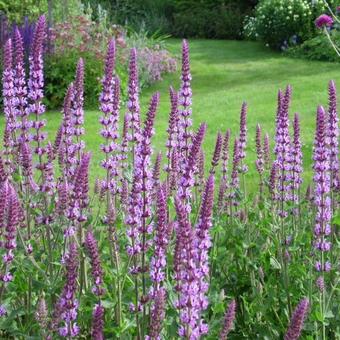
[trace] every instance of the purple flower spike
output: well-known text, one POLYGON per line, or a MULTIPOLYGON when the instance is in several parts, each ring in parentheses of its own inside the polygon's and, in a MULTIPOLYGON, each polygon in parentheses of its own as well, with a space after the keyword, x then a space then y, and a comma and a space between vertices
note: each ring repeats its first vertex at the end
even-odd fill
POLYGON ((113 78, 113 71, 115 59, 115 47, 113 39, 109 44, 107 54, 105 68, 105 74, 102 82, 103 86, 103 90, 100 96, 100 108, 104 115, 99 119, 103 127, 101 131, 101 135, 105 140, 105 144, 101 144, 101 149, 105 155, 105 159, 101 163, 102 167, 106 170, 106 178, 102 185, 104 191, 109 192, 114 195, 118 192, 118 183, 117 179, 119 174, 118 167, 120 159, 118 139, 119 138, 118 127, 120 108, 120 81, 118 77, 113 78))
POLYGON ((45 16, 40 16, 36 25, 31 52, 29 59, 30 68, 29 69, 28 94, 29 104, 27 108, 29 114, 34 116, 35 120, 31 122, 32 126, 35 130, 35 133, 33 138, 36 146, 34 151, 39 157, 39 166, 42 171, 43 165, 43 161, 41 156, 45 154, 46 150, 43 145, 43 142, 47 137, 45 133, 41 132, 41 129, 46 126, 46 121, 39 118, 45 111, 45 107, 42 102, 43 98, 44 77, 43 74, 43 44, 45 39, 46 23, 45 16))
POLYGON ((268 169, 270 165, 270 145, 269 136, 267 132, 264 137, 263 145, 264 159, 265 164, 265 168, 268 169))
POLYGON ((228 171, 229 153, 230 133, 230 129, 227 129, 223 139, 222 150, 222 156, 221 154, 222 162, 222 177, 220 181, 220 184, 218 198, 218 209, 221 211, 224 207, 225 194, 228 188, 228 171))
POLYGON ((227 340, 227 337, 233 325, 235 319, 236 311, 236 301, 234 300, 232 300, 229 305, 227 310, 225 314, 224 320, 223 327, 220 334, 220 340, 227 340))
POLYGON ((161 285, 165 278, 166 256, 167 247, 169 240, 169 229, 167 223, 167 211, 166 198, 165 193, 162 187, 160 187, 157 193, 157 216, 156 233, 154 241, 155 247, 154 254, 151 259, 150 270, 150 275, 151 279, 154 283, 154 292, 160 289, 161 285))
POLYGON ((329 148, 329 153, 330 158, 329 162, 330 164, 331 178, 331 186, 333 190, 337 189, 340 185, 339 180, 339 160, 338 156, 339 152, 339 140, 338 142, 339 134, 339 120, 337 110, 337 102, 336 87, 334 81, 330 81, 328 90, 329 96, 328 119, 328 129, 327 133, 329 148))
POLYGON ((128 127, 131 133, 129 140, 136 142, 138 139, 138 135, 140 131, 140 115, 139 92, 138 66, 137 57, 137 51, 134 47, 130 52, 129 72, 128 93, 128 105, 127 103, 128 111, 127 117, 128 119, 128 127))
POLYGON ((209 250, 212 244, 209 232, 212 225, 212 217, 214 198, 214 176, 210 175, 207 181, 203 195, 201 208, 198 222, 195 228, 196 233, 194 243, 194 247, 197 251, 196 258, 198 271, 196 275, 197 275, 199 287, 198 296, 200 308, 199 309, 200 312, 204 311, 208 306, 208 300, 206 295, 209 287, 208 279, 209 271, 209 264, 208 260, 209 256, 209 250))
POLYGON ((300 337, 304 322, 306 318, 308 311, 309 307, 309 303, 308 299, 305 298, 300 301, 293 314, 290 323, 290 325, 285 335, 284 340, 296 340, 300 337))
POLYGON ((148 340, 159 340, 161 339, 160 335, 162 328, 162 324, 165 317, 166 293, 164 289, 161 289, 156 292, 154 299, 155 303, 154 302, 153 308, 151 312, 150 335, 146 336, 145 339, 148 340))
POLYGON ((278 189, 279 199, 281 203, 280 206, 279 214, 282 218, 287 216, 286 205, 285 203, 291 200, 291 188, 292 190, 291 181, 291 150, 289 128, 289 108, 291 97, 291 88, 288 84, 284 96, 282 96, 280 91, 278 97, 279 98, 276 128, 276 143, 275 147, 276 161, 278 168, 278 189))
POLYGON ((168 173, 170 171, 171 155, 173 148, 177 147, 178 122, 179 118, 178 111, 178 95, 176 91, 171 87, 170 88, 170 95, 171 109, 169 115, 169 120, 167 132, 168 133, 168 137, 166 145, 167 151, 168 165, 166 169, 168 173))
POLYGON ((296 113, 294 117, 294 125, 293 123, 294 133, 293 142, 291 148, 291 161, 292 183, 292 198, 294 203, 299 203, 299 192, 302 181, 301 175, 303 171, 302 164, 302 152, 301 148, 302 148, 300 137, 300 122, 299 115, 296 113))
POLYGON ((240 124, 239 145, 239 154, 241 169, 242 172, 247 172, 247 166, 244 164, 242 164, 246 156, 247 136, 247 105, 244 101, 242 104, 240 116, 240 124))
POLYGON ((15 98, 14 76, 13 69, 13 55, 12 40, 8 39, 4 47, 4 56, 3 81, 3 101, 4 111, 6 122, 6 128, 8 135, 7 145, 5 145, 7 154, 9 155, 13 152, 16 145, 16 137, 15 133, 16 127, 16 121, 15 98))
POLYGON ((216 140, 214 152, 213 157, 211 163, 212 169, 211 167, 210 173, 213 174, 215 173, 215 169, 218 165, 220 159, 222 147, 223 140, 222 135, 220 132, 218 132, 216 140))
POLYGON ((21 128, 20 142, 29 142, 30 140, 29 130, 32 124, 26 119, 29 113, 27 109, 27 90, 25 69, 24 56, 24 51, 23 40, 20 32, 17 28, 15 31, 15 54, 14 58, 15 62, 14 69, 14 82, 15 86, 16 108, 17 110, 16 115, 21 118, 20 128, 21 128))
POLYGON ((256 148, 257 158, 255 164, 256 164, 256 168, 261 177, 262 176, 264 169, 264 150, 262 146, 262 134, 261 127, 258 123, 256 127, 256 148))
POLYGON ((313 178, 315 186, 314 200, 316 207, 316 212, 314 232, 314 247, 319 253, 321 271, 324 271, 324 263, 327 259, 327 253, 331 247, 331 243, 327 238, 331 233, 331 225, 330 225, 332 216, 330 192, 329 151, 327 147, 327 138, 326 115, 323 107, 319 106, 317 113, 316 131, 314 144, 313 157, 314 163, 313 167, 314 171, 314 176, 313 178))
POLYGON ((93 277, 94 286, 92 290, 95 295, 99 296, 103 294, 104 293, 104 289, 102 288, 103 280, 103 272, 100 259, 97 242, 91 230, 90 230, 86 233, 85 242, 85 246, 89 254, 90 259, 91 263, 92 279, 93 277))
POLYGON ((206 129, 206 124, 202 123, 200 126, 196 134, 193 139, 193 141, 188 158, 186 161, 185 170, 179 182, 178 195, 186 206, 188 212, 189 214, 191 210, 191 206, 189 202, 191 196, 191 190, 195 183, 195 179, 194 175, 197 164, 198 159, 206 129))
POLYGON ((325 27, 331 27, 333 25, 333 21, 332 17, 329 16, 325 14, 321 14, 315 21, 315 26, 319 29, 321 29, 325 27))
MULTIPOLYGON (((190 149, 190 143, 191 133, 190 129, 192 125, 191 114, 192 116, 192 111, 191 107, 192 103, 191 76, 190 72, 189 51, 189 46, 187 40, 183 40, 182 47, 182 66, 181 81, 181 85, 179 93, 179 112, 180 116, 179 127, 178 139, 179 145, 179 150, 181 157, 181 162, 185 164, 185 161, 188 156, 190 149)), ((184 170, 184 166, 182 169, 184 170)))
POLYGON ((177 306, 180 311, 180 318, 179 337, 198 339, 201 334, 199 323, 201 306, 199 297, 197 293, 199 292, 198 270, 195 259, 196 259, 196 251, 194 247, 194 231, 189 220, 186 206, 182 202, 181 198, 177 196, 175 200, 175 205, 177 217, 178 225, 176 233, 176 244, 174 264, 176 282, 177 282, 176 288, 179 295, 179 301, 177 302, 177 306))
POLYGON ((76 323, 78 306, 78 302, 76 298, 77 282, 79 261, 78 256, 78 252, 77 247, 75 243, 71 243, 69 246, 68 251, 63 257, 63 261, 66 271, 65 277, 66 281, 60 297, 55 308, 55 318, 54 323, 63 325, 59 328, 59 334, 63 337, 75 337, 79 334, 79 329, 76 323))
MULTIPOLYGON (((5 198, 2 203, 0 207, 0 227, 4 227, 5 230, 4 235, 4 248, 6 249, 6 253, 3 256, 3 261, 6 265, 12 262, 14 258, 14 254, 13 252, 16 248, 17 244, 16 243, 17 229, 20 223, 20 203, 17 195, 14 189, 10 184, 6 182, 3 186, 1 192, 1 197, 5 198)), ((12 280, 12 275, 8 271, 2 278, 3 281, 8 281, 12 280)))
POLYGON ((82 58, 80 58, 77 65, 76 73, 73 90, 72 105, 71 103, 72 110, 73 130, 74 138, 75 138, 73 146, 74 146, 77 157, 76 158, 76 164, 79 164, 82 150, 85 148, 85 144, 81 137, 85 132, 83 125, 84 125, 84 108, 83 110, 84 102, 84 62, 82 58))
POLYGON ((97 340, 103 340, 104 338, 103 332, 104 322, 104 307, 99 304, 96 304, 93 310, 92 319, 92 332, 91 330, 92 339, 97 340))
POLYGON ((239 177, 239 173, 240 153, 239 140, 237 139, 236 138, 234 142, 233 157, 232 171, 231 174, 230 187, 231 191, 229 197, 231 200, 231 204, 235 206, 239 204, 236 200, 236 192, 239 188, 240 182, 239 177))

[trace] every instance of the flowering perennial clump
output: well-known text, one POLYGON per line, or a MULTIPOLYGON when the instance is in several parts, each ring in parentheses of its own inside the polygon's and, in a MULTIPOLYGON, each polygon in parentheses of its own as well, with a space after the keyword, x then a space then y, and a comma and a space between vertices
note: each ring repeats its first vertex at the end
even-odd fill
POLYGON ((178 92, 171 86, 165 158, 154 150, 153 139, 160 95, 155 92, 144 117, 139 97, 137 49, 130 50, 128 88, 124 89, 115 71, 116 57, 116 40, 107 41, 107 52, 99 104, 101 115, 97 126, 103 143, 99 146, 101 171, 97 173, 95 184, 91 179, 92 154, 86 150, 85 140, 84 81, 85 60, 79 60, 75 77, 65 93, 60 124, 52 143, 43 131, 47 122, 40 119, 44 112, 43 49, 45 37, 45 18, 41 16, 36 26, 28 68, 23 57, 23 40, 19 31, 5 45, 3 78, 4 122, 3 147, 0 154, 0 254, 2 261, 0 272, 0 333, 3 338, 15 338, 20 334, 45 339, 61 337, 103 339, 108 338, 147 339, 180 338, 191 340, 210 338, 273 338, 298 339, 304 330, 307 337, 336 338, 338 329, 336 316, 339 312, 337 231, 339 203, 339 125, 335 82, 329 82, 329 109, 318 108, 313 153, 313 181, 308 186, 305 198, 302 192, 306 179, 303 172, 303 117, 295 113, 293 119, 289 115, 292 88, 288 85, 284 92, 278 91, 275 146, 271 151, 271 138, 258 123, 251 139, 248 134, 251 124, 247 124, 247 104, 242 104, 239 130, 218 132, 209 159, 206 153, 205 135, 211 133, 206 123, 201 123, 196 130, 192 129, 192 97, 188 42, 183 40, 181 85, 178 92), (126 112, 121 116, 122 94, 127 90, 126 112), (254 162, 248 162, 246 156, 252 148, 256 152, 254 162), (250 181, 260 193, 245 190, 250 181), (300 298, 308 293, 309 300, 300 298), (226 301, 231 301, 225 311, 226 301))

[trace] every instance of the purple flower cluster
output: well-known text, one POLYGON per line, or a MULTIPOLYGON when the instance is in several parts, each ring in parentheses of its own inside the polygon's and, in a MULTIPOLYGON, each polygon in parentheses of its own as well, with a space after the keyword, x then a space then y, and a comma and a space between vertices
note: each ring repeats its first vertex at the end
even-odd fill
POLYGON ((293 314, 291 320, 290 325, 285 335, 284 340, 296 340, 300 337, 303 325, 308 313, 309 303, 308 299, 305 298, 300 301, 293 314))
MULTIPOLYGON (((190 151, 191 133, 192 120, 191 119, 192 111, 191 107, 192 103, 191 76, 190 72, 189 51, 189 46, 187 41, 183 39, 182 48, 182 63, 181 84, 178 101, 179 107, 179 114, 180 118, 178 128, 178 141, 179 151, 181 160, 184 165, 190 151)), ((184 171, 184 167, 180 168, 184 171)))
POLYGON ((283 97, 280 90, 278 96, 278 104, 276 126, 276 143, 274 151, 276 156, 276 162, 278 169, 278 197, 280 202, 279 213, 281 217, 287 216, 287 213, 285 203, 291 200, 291 146, 289 130, 289 107, 291 96, 291 88, 288 84, 285 93, 283 97))
POLYGON ((316 215, 314 231, 314 248, 321 253, 315 265, 317 271, 321 273, 321 277, 323 277, 325 271, 329 271, 331 266, 330 262, 327 261, 326 253, 330 251, 331 243, 327 238, 331 233, 331 225, 330 225, 332 214, 331 210, 330 187, 329 149, 327 147, 327 136, 326 115, 323 107, 319 106, 317 112, 316 131, 314 144, 313 157, 314 163, 313 167, 314 171, 314 175, 313 179, 315 184, 315 191, 314 198, 316 209, 316 215))
POLYGON ((128 139, 130 141, 137 142, 139 138, 138 136, 140 132, 140 124, 141 126, 140 117, 139 90, 138 71, 137 50, 133 48, 130 53, 129 73, 128 92, 128 105, 127 103, 128 110, 126 115, 128 124, 128 128, 129 132, 128 139))
POLYGON ((233 325, 235 319, 236 309, 236 301, 234 300, 232 300, 229 305, 227 310, 225 314, 223 326, 220 335, 220 340, 226 340, 227 338, 227 336, 231 329, 233 325))
POLYGON ((293 126, 294 132, 293 139, 291 147, 291 175, 292 199, 294 203, 299 203, 299 195, 300 187, 302 182, 302 178, 301 176, 303 171, 302 162, 302 152, 301 148, 302 148, 300 137, 300 122, 299 115, 296 113, 294 116, 294 121, 293 126))
POLYGON ((0 274, 0 278, 2 282, 7 282, 11 281, 13 277, 9 270, 9 264, 13 261, 14 257, 14 251, 17 246, 16 240, 17 234, 17 230, 19 226, 22 213, 20 203, 17 196, 16 192, 13 186, 7 181, 0 186, 0 193, 2 198, 0 205, 0 230, 2 230, 3 238, 1 242, 1 246, 5 251, 5 252, 2 258, 4 265, 3 270, 5 271, 0 274))
POLYGON ((79 333, 79 328, 76 322, 77 317, 78 303, 76 298, 77 282, 79 261, 78 258, 78 251, 77 247, 75 243, 70 243, 68 251, 63 258, 63 262, 65 266, 66 272, 66 283, 61 294, 56 307, 57 315, 55 316, 55 320, 57 324, 61 323, 62 325, 59 329, 60 336, 69 338, 76 337, 79 333))
POLYGON ((174 264, 176 272, 177 288, 179 296, 179 300, 177 303, 177 307, 180 311, 180 321, 179 336, 184 338, 195 339, 199 339, 200 335, 206 333, 207 329, 205 324, 203 324, 202 330, 199 323, 201 306, 199 296, 200 288, 199 290, 198 270, 196 262, 196 252, 194 246, 194 231, 188 217, 188 213, 186 207, 182 202, 180 198, 176 196, 175 204, 177 216, 178 224, 176 232, 176 242, 177 252, 174 261, 178 262, 174 264))
POLYGON ((102 305, 98 304, 96 304, 93 310, 92 319, 92 332, 91 330, 92 339, 99 340, 103 340, 104 338, 103 332, 104 322, 104 309, 102 305))
POLYGON ((199 156, 201 149, 202 144, 206 129, 206 124, 202 123, 197 132, 193 138, 193 140, 188 157, 185 163, 185 167, 182 175, 179 181, 178 196, 186 207, 188 213, 190 213, 191 209, 190 199, 192 194, 191 191, 195 183, 195 173, 199 156))
MULTIPOLYGON (((9 136, 7 148, 6 152, 11 155, 11 150, 16 147, 16 138, 15 134, 16 128, 16 121, 15 98, 14 73, 13 70, 13 52, 12 41, 10 38, 6 43, 4 49, 4 66, 2 84, 3 82, 3 106, 6 122, 6 129, 9 136)), ((9 158, 7 162, 10 162, 9 158)))
POLYGON ((215 173, 215 169, 218 165, 220 158, 222 149, 223 139, 222 135, 219 131, 216 138, 216 140, 215 147, 212 160, 211 163, 211 168, 210 173, 213 174, 215 173))
POLYGON ((209 232, 212 225, 212 217, 214 198, 214 176, 210 175, 206 183, 205 190, 203 194, 199 219, 195 227, 194 249, 196 250, 197 272, 197 276, 199 291, 197 292, 200 305, 200 311, 204 311, 208 306, 208 300, 206 294, 208 290, 209 286, 207 279, 209 275, 209 250, 212 244, 209 232))
POLYGON ((256 150, 257 158, 255 162, 256 168, 259 174, 260 178, 260 195, 262 195, 263 187, 263 175, 265 163, 264 156, 264 148, 262 145, 262 135, 261 126, 257 123, 256 130, 256 150))
POLYGON ((102 288, 103 282, 103 272, 100 259, 97 242, 91 230, 90 230, 86 233, 85 242, 85 246, 89 254, 90 259, 91 263, 91 268, 94 285, 92 289, 93 293, 98 296, 102 295, 104 293, 104 289, 102 288))
POLYGON ((244 101, 242 104, 240 115, 240 132, 238 141, 239 153, 240 171, 243 173, 247 172, 248 168, 247 167, 243 162, 246 156, 247 136, 247 105, 244 101))
POLYGON ((40 130, 46 126, 46 120, 40 120, 40 116, 45 112, 45 107, 42 102, 43 98, 44 76, 43 75, 43 45, 45 37, 46 25, 46 20, 44 16, 41 16, 37 22, 29 60, 29 67, 28 94, 28 104, 27 109, 30 115, 34 116, 35 120, 31 122, 31 126, 35 131, 33 138, 36 146, 34 151, 39 157, 39 162, 38 167, 42 172, 44 166, 42 156, 47 152, 43 144, 47 136, 47 135, 40 130))
POLYGON ((101 135, 105 140, 105 144, 101 144, 101 150, 105 153, 105 158, 102 162, 102 166, 106 171, 106 178, 102 185, 103 190, 110 192, 112 194, 116 194, 118 190, 118 186, 117 179, 118 175, 119 153, 119 145, 117 141, 119 136, 118 131, 120 91, 120 82, 118 77, 113 77, 115 58, 115 43, 113 39, 109 42, 107 54, 104 77, 102 82, 103 86, 103 90, 100 96, 100 108, 104 115, 99 119, 103 127, 101 131, 101 135))
POLYGON ((150 262, 150 277, 154 284, 153 290, 156 291, 160 289, 161 285, 165 278, 166 258, 167 247, 169 242, 169 239, 171 234, 171 230, 167 221, 166 192, 165 194, 164 189, 162 186, 158 189, 157 198, 157 213, 156 232, 154 240, 155 247, 153 255, 150 262))
POLYGON ((330 81, 328 90, 329 94, 328 120, 327 133, 327 142, 329 146, 329 155, 330 159, 329 161, 331 176, 331 188, 336 191, 340 186, 339 161, 338 155, 339 153, 339 140, 338 142, 339 134, 339 120, 337 110, 337 106, 336 87, 334 81, 330 81))
POLYGON ((168 173, 168 178, 173 171, 171 164, 171 160, 176 147, 177 147, 178 135, 179 114, 178 109, 178 95, 176 91, 170 86, 170 95, 171 109, 169 115, 168 129, 167 130, 168 136, 166 144, 167 151, 166 156, 167 156, 168 162, 166 169, 168 173))
POLYGON ((221 157, 222 161, 222 167, 221 169, 222 177, 220 181, 219 191, 218 196, 218 208, 220 211, 224 208, 225 204, 225 194, 228 188, 228 171, 229 153, 230 133, 230 129, 227 129, 223 138, 221 157))

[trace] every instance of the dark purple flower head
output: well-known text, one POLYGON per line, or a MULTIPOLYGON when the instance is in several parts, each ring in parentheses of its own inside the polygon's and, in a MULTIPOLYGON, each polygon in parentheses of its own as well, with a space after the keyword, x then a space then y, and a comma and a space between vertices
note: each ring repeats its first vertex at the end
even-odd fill
POLYGON ((196 234, 195 232, 194 248, 196 249, 197 273, 199 293, 199 311, 204 311, 208 306, 208 299, 206 295, 209 287, 208 279, 209 267, 209 250, 211 246, 210 229, 212 226, 212 218, 214 199, 214 176, 210 175, 206 183, 202 198, 202 202, 198 222, 195 227, 196 234))
POLYGON ((97 340, 103 340, 104 338, 103 332, 104 322, 104 308, 101 304, 96 304, 93 310, 92 319, 92 332, 91 330, 92 339, 97 340))
POLYGON ((284 339, 287 340, 296 340, 300 337, 303 325, 307 315, 309 306, 309 300, 305 298, 300 301, 293 314, 290 323, 290 325, 285 335, 284 339))
POLYGON ((165 289, 161 289, 156 292, 154 299, 154 303, 153 308, 151 312, 150 331, 148 336, 145 337, 145 340, 156 340, 160 339, 160 335, 162 328, 162 324, 165 317, 166 299, 166 294, 165 289))
MULTIPOLYGON (((247 137, 247 103, 243 101, 240 114, 240 123, 239 142, 239 146, 240 152, 239 150, 240 163, 244 158, 245 160, 246 155, 247 137)), ((246 167, 243 168, 242 171, 246 171, 246 167)))
POLYGON ((293 141, 291 147, 291 164, 292 186, 292 200, 297 204, 299 199, 298 194, 302 180, 301 175, 303 171, 302 166, 302 146, 300 138, 300 122, 299 115, 296 113, 294 116, 294 122, 293 126, 294 132, 293 141))
POLYGON ((314 200, 316 208, 316 212, 314 232, 314 247, 318 252, 318 256, 321 261, 321 269, 324 270, 323 261, 327 261, 327 252, 331 249, 331 244, 327 236, 331 235, 331 222, 332 214, 330 193, 329 150, 327 143, 327 137, 326 114, 323 107, 319 106, 317 113, 316 131, 315 135, 313 155, 314 165, 313 163, 314 175, 313 179, 315 185, 314 196, 314 200))
POLYGON ((256 162, 255 162, 258 173, 262 176, 264 169, 264 150, 262 146, 262 133, 261 126, 258 124, 257 123, 256 130, 256 149, 257 157, 256 162))
POLYGON ((37 321, 39 325, 42 330, 47 329, 48 325, 48 310, 45 298, 42 296, 39 300, 35 314, 35 318, 37 321))
MULTIPOLYGON (((183 40, 182 47, 182 63, 181 82, 181 86, 179 92, 179 97, 178 101, 180 118, 178 128, 178 140, 179 152, 181 159, 182 163, 181 164, 185 163, 185 159, 188 155, 190 147, 191 130, 192 122, 191 118, 192 112, 191 106, 192 104, 191 76, 190 72, 189 51, 189 46, 187 40, 183 40)), ((184 165, 180 168, 184 171, 184 165)))
POLYGON ((3 66, 4 70, 10 70, 12 69, 13 59, 13 53, 12 40, 10 39, 8 39, 5 44, 4 49, 3 66))
POLYGON ((334 81, 330 81, 328 89, 329 99, 328 113, 327 140, 329 147, 329 162, 331 174, 331 186, 334 191, 339 185, 339 156, 338 158, 339 150, 339 140, 338 142, 339 134, 339 121, 337 109, 337 100, 336 87, 334 81))
POLYGON ((115 67, 115 59, 116 49, 115 40, 113 39, 112 38, 109 42, 107 50, 106 60, 104 74, 104 78, 108 85, 110 84, 113 76, 113 72, 115 67))
POLYGON ((206 124, 202 123, 199 128, 195 136, 194 135, 192 146, 191 146, 188 158, 185 163, 185 170, 183 174, 180 179, 178 191, 178 194, 181 198, 183 202, 186 206, 189 213, 191 209, 189 202, 191 195, 191 190, 195 183, 194 173, 195 173, 203 139, 205 135, 206 128, 206 124))
POLYGON ((235 319, 236 309, 236 301, 234 300, 232 300, 229 305, 227 310, 225 314, 224 320, 223 327, 220 334, 220 340, 226 340, 227 338, 227 336, 231 329, 233 325, 235 319))
POLYGON ((323 28, 324 27, 330 27, 332 26, 334 21, 333 20, 329 15, 323 14, 322 13, 315 21, 315 26, 319 29, 323 28))
POLYGON ((102 288, 103 280, 103 272, 100 259, 97 242, 91 230, 90 230, 86 233, 85 242, 85 246, 89 254, 90 259, 91 263, 91 269, 94 286, 92 290, 94 294, 98 296, 102 295, 104 293, 104 289, 102 288))
POLYGON ((74 337, 78 335, 79 329, 76 323, 78 306, 78 302, 76 299, 77 282, 79 261, 78 256, 78 251, 77 247, 75 243, 70 243, 68 251, 64 256, 62 261, 64 265, 66 270, 65 277, 66 281, 63 290, 55 308, 55 322, 62 325, 59 329, 59 334, 63 337, 74 337))
POLYGON ((135 141, 139 132, 140 128, 140 115, 139 92, 139 85, 138 72, 137 51, 135 48, 132 48, 130 52, 129 70, 128 93, 128 101, 127 105, 128 109, 128 114, 127 114, 129 130, 131 130, 131 136, 129 136, 129 139, 135 141))
POLYGON ((31 48, 32 54, 33 60, 34 58, 34 63, 39 63, 38 59, 40 58, 42 53, 43 53, 43 46, 45 38, 46 32, 46 19, 44 15, 40 16, 36 24, 35 29, 32 46, 31 48))
POLYGON ((265 164, 266 168, 268 168, 270 163, 270 145, 269 136, 267 132, 264 137, 263 145, 264 159, 265 164))
MULTIPOLYGON (((177 146, 178 124, 179 117, 178 112, 178 95, 176 91, 171 87, 170 88, 170 95, 171 109, 169 115, 168 130, 167 128, 168 135, 168 139, 166 144, 167 150, 168 164, 168 168, 169 168, 170 158, 172 149, 177 146)), ((168 171, 171 169, 166 169, 168 171)))
POLYGON ((215 172, 215 167, 217 166, 220 159, 222 147, 223 140, 222 135, 219 131, 216 138, 216 140, 215 147, 213 157, 211 163, 212 168, 210 172, 213 173, 215 172))

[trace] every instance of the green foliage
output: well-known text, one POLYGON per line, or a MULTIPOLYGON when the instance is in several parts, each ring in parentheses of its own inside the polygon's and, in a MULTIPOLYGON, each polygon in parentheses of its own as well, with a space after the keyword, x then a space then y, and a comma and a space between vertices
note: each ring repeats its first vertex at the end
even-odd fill
MULTIPOLYGON (((314 25, 314 21, 317 16, 326 11, 326 6, 322 0, 313 1, 309 0, 260 0, 256 8, 255 15, 255 20, 253 23, 256 37, 268 44, 274 48, 280 48, 284 45, 288 45, 291 38, 295 36, 294 40, 304 41, 314 36, 316 30, 314 25)), ((246 30, 249 30, 249 21, 247 21, 246 30)), ((332 6, 333 0, 328 2, 332 6)))
MULTIPOLYGON (((309 59, 310 60, 330 61, 333 62, 340 62, 340 59, 325 34, 320 34, 306 41, 302 44, 298 46, 290 48, 286 52, 286 54, 293 57, 309 59)), ((334 43, 338 46, 340 46, 340 31, 332 31, 331 36, 334 43)))
POLYGON ((187 37, 195 37, 239 39, 242 34, 242 23, 246 14, 250 12, 252 1, 215 1, 207 0, 199 2, 188 0, 185 1, 175 1, 176 7, 176 11, 174 14, 174 27, 173 31, 176 36, 187 37))
POLYGON ((38 16, 47 11, 47 0, 0 0, 0 11, 5 13, 10 22, 15 22, 20 23, 26 15, 30 20, 37 20, 38 16))
MULTIPOLYGON (((45 61, 45 91, 46 103, 48 108, 56 108, 61 107, 68 86, 74 79, 75 72, 77 63, 80 57, 83 57, 85 64, 85 107, 96 108, 98 105, 98 100, 101 89, 101 79, 103 72, 103 61, 99 59, 95 58, 93 54, 87 53, 79 54, 75 52, 71 52, 60 55, 52 55, 47 57, 45 61)), ((127 75, 126 71, 123 72, 124 65, 117 65, 116 71, 121 80, 122 88, 126 89, 127 79, 127 75)))

